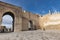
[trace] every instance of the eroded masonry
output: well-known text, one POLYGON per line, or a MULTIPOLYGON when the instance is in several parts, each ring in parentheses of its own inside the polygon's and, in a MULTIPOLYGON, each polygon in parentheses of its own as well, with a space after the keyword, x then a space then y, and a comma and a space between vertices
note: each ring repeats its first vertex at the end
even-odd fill
POLYGON ((2 22, 2 17, 5 15, 10 15, 13 19, 13 27, 12 27, 14 32, 22 31, 27 30, 34 30, 39 29, 39 23, 38 18, 39 20, 39 15, 35 14, 33 14, 30 12, 28 12, 21 9, 23 8, 19 7, 9 4, 2 2, 0 2, 0 26, 2 22))
POLYGON ((9 4, 2 2, 0 2, 0 26, 2 23, 2 17, 6 15, 10 15, 13 19, 13 23, 12 21, 13 25, 12 30, 14 32, 24 31, 31 30, 35 30, 39 29, 43 30, 52 29, 56 30, 54 29, 59 29, 60 31, 60 12, 56 12, 51 14, 52 13, 49 13, 45 15, 42 16, 37 14, 34 14, 30 12, 22 10, 22 9, 23 8, 19 7, 9 4))

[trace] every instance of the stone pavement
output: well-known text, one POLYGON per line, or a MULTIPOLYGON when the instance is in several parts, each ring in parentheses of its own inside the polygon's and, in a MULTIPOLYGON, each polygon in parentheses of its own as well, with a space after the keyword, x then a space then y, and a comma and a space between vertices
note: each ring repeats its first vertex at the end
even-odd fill
POLYGON ((34 31, 24 31, 22 32, 23 31, 19 32, 5 33, 0 33, 0 40, 60 40, 60 31, 52 30, 48 30, 44 31, 40 30, 36 30, 34 31))

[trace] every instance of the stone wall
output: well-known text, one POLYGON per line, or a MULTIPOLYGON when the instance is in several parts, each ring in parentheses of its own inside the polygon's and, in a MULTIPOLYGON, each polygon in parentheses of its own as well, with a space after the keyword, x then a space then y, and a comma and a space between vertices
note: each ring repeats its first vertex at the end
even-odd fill
POLYGON ((29 30, 28 25, 29 27, 29 22, 32 21, 33 25, 33 29, 36 29, 34 28, 39 29, 39 23, 38 18, 39 20, 39 15, 35 14, 33 14, 30 12, 25 11, 24 13, 23 11, 22 22, 22 26, 23 28, 21 29, 25 30, 29 30))
POLYGON ((33 25, 33 30, 34 28, 39 29, 39 23, 38 18, 39 20, 39 15, 37 15, 27 11, 25 13, 24 10, 23 11, 21 7, 17 7, 17 6, 6 3, 0 1, 0 26, 2 23, 2 17, 7 14, 12 16, 14 20, 14 25, 13 26, 14 32, 18 32, 22 30, 28 30, 28 27, 29 21, 32 21, 33 25))
POLYGON ((45 30, 43 29, 48 30, 60 30, 60 14, 58 12, 57 14, 55 13, 51 14, 47 14, 42 17, 41 16, 39 21, 41 29, 42 29, 45 30))

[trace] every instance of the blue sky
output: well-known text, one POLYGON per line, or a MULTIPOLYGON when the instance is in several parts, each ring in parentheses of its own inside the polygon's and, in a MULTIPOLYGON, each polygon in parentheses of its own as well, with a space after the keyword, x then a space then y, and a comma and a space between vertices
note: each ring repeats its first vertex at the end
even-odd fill
POLYGON ((48 13, 50 9, 52 13, 53 12, 56 10, 56 11, 60 11, 60 0, 0 0, 1 1, 9 3, 23 8, 23 9, 31 12, 36 13, 43 15, 48 13))

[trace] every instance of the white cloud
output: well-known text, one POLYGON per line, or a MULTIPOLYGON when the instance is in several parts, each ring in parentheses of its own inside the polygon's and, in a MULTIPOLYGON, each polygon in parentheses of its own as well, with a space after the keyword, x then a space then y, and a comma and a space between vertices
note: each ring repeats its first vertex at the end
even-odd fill
POLYGON ((56 12, 57 10, 57 8, 55 7, 51 7, 53 12, 56 12))
POLYGON ((13 20, 11 16, 7 15, 3 16, 2 22, 5 23, 12 23, 13 20))
POLYGON ((12 22, 13 20, 11 16, 9 15, 5 15, 4 17, 3 15, 2 24, 2 25, 7 27, 8 28, 12 27, 12 22))

